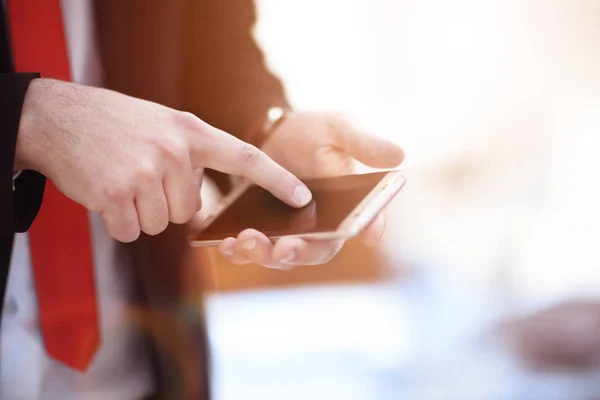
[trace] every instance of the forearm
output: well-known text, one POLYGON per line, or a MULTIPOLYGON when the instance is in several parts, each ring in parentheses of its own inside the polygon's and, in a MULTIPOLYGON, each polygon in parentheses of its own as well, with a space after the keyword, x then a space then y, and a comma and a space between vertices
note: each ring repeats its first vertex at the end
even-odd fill
POLYGON ((35 74, 10 74, 0 74, 0 204, 0 231, 3 235, 27 230, 33 221, 40 207, 45 183, 45 177, 33 171, 24 171, 14 183, 13 191, 13 182, 19 126, 24 99, 30 82, 39 75, 35 74))

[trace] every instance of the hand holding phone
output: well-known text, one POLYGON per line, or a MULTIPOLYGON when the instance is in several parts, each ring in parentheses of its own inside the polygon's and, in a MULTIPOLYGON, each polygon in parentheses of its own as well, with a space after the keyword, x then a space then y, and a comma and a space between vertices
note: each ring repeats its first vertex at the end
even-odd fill
POLYGON ((200 233, 192 239, 191 244, 196 247, 217 246, 228 238, 235 237, 245 230, 252 229, 261 232, 273 242, 283 238, 296 238, 312 241, 327 241, 348 239, 358 234, 373 220, 404 186, 405 179, 399 170, 327 178, 309 179, 304 181, 313 194, 313 199, 307 206, 298 209, 288 206, 263 189, 255 185, 244 185, 229 196, 220 209, 207 218, 200 227, 200 233))

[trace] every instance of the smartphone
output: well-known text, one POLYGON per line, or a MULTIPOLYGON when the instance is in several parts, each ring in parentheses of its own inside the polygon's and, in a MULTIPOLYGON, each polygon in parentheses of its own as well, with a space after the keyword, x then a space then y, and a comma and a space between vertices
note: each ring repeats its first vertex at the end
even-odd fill
POLYGON ((220 207, 201 224, 199 234, 191 239, 191 245, 195 247, 215 246, 228 237, 235 237, 242 231, 249 228, 258 230, 274 241, 283 237, 292 236, 310 240, 325 240, 346 239, 355 236, 375 218, 403 187, 406 181, 400 170, 302 180, 313 193, 313 200, 302 208, 294 208, 285 204, 261 187, 251 184, 242 186, 229 195, 220 207))

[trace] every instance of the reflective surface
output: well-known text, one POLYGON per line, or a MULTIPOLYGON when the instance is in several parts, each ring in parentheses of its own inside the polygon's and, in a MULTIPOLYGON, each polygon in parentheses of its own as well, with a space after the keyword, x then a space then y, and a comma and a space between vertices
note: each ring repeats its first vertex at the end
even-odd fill
POLYGON ((313 194, 313 200, 306 206, 299 209, 290 207, 276 198, 267 191, 257 186, 252 186, 247 190, 232 204, 205 230, 195 240, 217 240, 236 236, 245 229, 252 228, 264 233, 269 236, 280 236, 306 233, 329 232, 335 232, 338 227, 388 173, 382 172, 331 178, 308 179, 304 181, 313 194))

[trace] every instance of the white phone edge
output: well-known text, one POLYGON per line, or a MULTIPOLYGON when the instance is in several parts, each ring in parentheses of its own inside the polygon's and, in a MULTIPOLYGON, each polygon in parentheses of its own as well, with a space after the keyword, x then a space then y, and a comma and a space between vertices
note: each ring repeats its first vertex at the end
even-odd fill
MULTIPOLYGON (((386 175, 378 184, 340 224, 336 231, 278 236, 269 236, 269 239, 274 241, 284 237, 293 237, 310 240, 339 240, 352 238, 363 230, 392 200, 400 190, 404 187, 406 180, 401 170, 389 170, 386 175)), ((250 187, 252 184, 246 183, 237 188, 225 198, 220 208, 204 220, 197 231, 200 232, 204 230, 250 187)), ((190 245, 193 247, 211 247, 218 246, 223 240, 196 240, 190 237, 190 245)))

